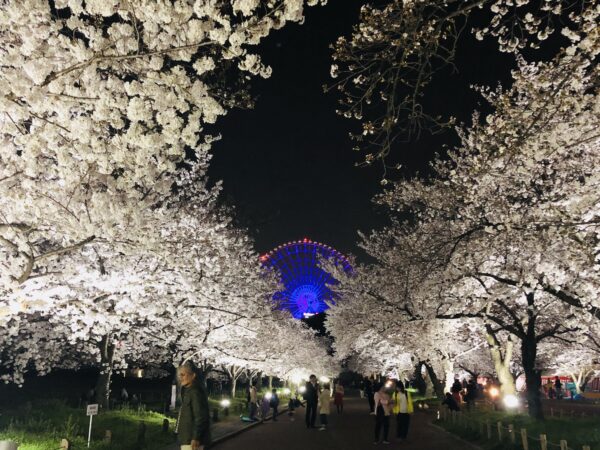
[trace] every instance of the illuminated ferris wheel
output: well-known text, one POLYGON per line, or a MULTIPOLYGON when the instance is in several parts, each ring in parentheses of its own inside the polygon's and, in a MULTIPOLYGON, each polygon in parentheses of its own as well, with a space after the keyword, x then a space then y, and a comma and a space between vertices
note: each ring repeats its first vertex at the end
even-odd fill
POLYGON ((322 259, 328 259, 341 266, 347 273, 351 272, 352 268, 347 258, 332 247, 305 238, 305 240, 290 242, 279 246, 259 258, 265 267, 276 269, 280 275, 284 289, 274 294, 273 299, 281 308, 289 310, 295 318, 306 317, 323 312, 329 307, 327 303, 334 303, 336 299, 335 293, 331 291, 331 286, 340 283, 333 276, 319 267, 318 262, 322 259))

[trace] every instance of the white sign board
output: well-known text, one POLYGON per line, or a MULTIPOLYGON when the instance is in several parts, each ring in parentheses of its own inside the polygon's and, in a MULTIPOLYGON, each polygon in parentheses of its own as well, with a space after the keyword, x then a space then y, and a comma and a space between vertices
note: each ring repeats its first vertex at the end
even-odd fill
POLYGON ((99 414, 98 413, 98 409, 99 405, 97 404, 90 404, 88 405, 87 406, 87 416, 91 416, 99 414))
POLYGON ((6 440, 2 440, 1 442, 0 440, 0 450, 17 450, 17 444, 14 442, 6 440))

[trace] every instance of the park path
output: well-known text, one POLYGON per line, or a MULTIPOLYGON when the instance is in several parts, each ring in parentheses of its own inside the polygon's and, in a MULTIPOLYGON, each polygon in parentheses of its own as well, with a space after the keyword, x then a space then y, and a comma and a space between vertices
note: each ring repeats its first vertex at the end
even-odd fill
POLYGON ((421 412, 413 414, 407 442, 399 442, 393 438, 395 434, 395 418, 392 418, 390 433, 391 445, 373 444, 374 416, 369 415, 367 400, 356 397, 346 397, 344 415, 337 415, 333 406, 328 430, 307 429, 304 420, 305 408, 296 409, 295 421, 291 421, 286 414, 280 415, 277 422, 268 421, 214 446, 215 450, 239 450, 243 449, 260 450, 360 450, 379 448, 398 448, 414 450, 464 450, 469 447, 462 441, 458 440, 440 429, 429 425, 434 415, 421 412))

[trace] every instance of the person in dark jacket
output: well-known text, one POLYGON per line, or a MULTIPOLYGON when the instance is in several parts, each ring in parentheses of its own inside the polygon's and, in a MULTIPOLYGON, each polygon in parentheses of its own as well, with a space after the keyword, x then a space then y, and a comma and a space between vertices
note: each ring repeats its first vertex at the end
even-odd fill
POLYGON ((205 450, 210 442, 210 431, 208 399, 204 386, 199 378, 195 369, 192 364, 185 364, 178 369, 178 376, 181 386, 181 406, 178 418, 176 429, 181 450, 205 450))
POLYGON ((273 422, 277 421, 278 410, 279 402, 280 402, 277 394, 277 390, 273 387, 271 394, 270 402, 270 406, 272 410, 272 418, 273 422))
POLYGON ((443 402, 442 400, 442 405, 447 405, 450 411, 460 411, 460 408, 457 403, 454 397, 451 393, 447 392, 445 395, 445 398, 443 402))
POLYGON ((307 428, 315 428, 319 390, 316 377, 314 374, 309 376, 309 382, 306 383, 306 389, 303 395, 306 402, 306 414, 305 419, 307 428))
POLYGON ((375 408, 374 410, 375 405, 373 387, 373 383, 370 379, 366 379, 364 384, 365 388, 365 394, 367 398, 369 405, 370 414, 375 416, 375 408))

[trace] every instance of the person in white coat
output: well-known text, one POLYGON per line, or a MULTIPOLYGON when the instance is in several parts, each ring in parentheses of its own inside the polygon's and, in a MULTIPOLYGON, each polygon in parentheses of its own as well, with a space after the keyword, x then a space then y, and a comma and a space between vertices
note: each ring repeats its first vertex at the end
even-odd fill
POLYGON ((323 389, 319 395, 319 405, 320 421, 321 425, 319 429, 321 431, 327 430, 328 420, 328 416, 330 413, 330 403, 331 397, 330 384, 325 382, 323 389))

